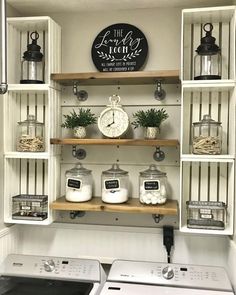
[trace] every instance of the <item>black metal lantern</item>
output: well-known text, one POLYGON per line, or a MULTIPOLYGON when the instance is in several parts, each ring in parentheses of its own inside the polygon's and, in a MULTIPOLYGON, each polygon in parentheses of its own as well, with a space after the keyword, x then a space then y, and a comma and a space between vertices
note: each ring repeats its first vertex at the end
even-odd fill
POLYGON ((205 36, 201 38, 201 43, 196 50, 197 54, 194 58, 194 80, 204 80, 221 79, 221 50, 218 45, 214 44, 216 39, 212 36, 213 25, 211 23, 208 23, 204 24, 203 29, 204 30, 206 34, 205 36))
POLYGON ((39 35, 37 31, 35 31, 30 34, 30 37, 32 41, 32 43, 27 45, 27 51, 24 52, 23 57, 21 64, 21 78, 20 83, 23 84, 40 84, 44 83, 44 60, 43 55, 40 51, 41 47, 37 44, 37 41, 39 37, 39 35))

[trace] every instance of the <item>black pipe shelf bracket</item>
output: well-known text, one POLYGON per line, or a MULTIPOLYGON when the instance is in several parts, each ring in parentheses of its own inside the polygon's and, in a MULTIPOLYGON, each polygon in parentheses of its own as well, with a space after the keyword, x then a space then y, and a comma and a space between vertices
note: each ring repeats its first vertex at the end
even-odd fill
POLYGON ((159 162, 164 160, 165 158, 165 152, 161 150, 159 146, 158 147, 157 145, 156 150, 153 155, 153 158, 154 160, 159 162))
POLYGON ((85 216, 86 212, 84 211, 70 211, 69 214, 71 219, 80 218, 85 216))
POLYGON ((152 217, 154 221, 156 224, 160 223, 160 221, 165 217, 163 215, 159 214, 152 214, 152 217))
POLYGON ((79 148, 78 149, 76 145, 73 145, 72 148, 72 156, 80 160, 81 160, 85 159, 87 154, 85 150, 86 149, 79 148))
POLYGON ((156 81, 156 89, 154 93, 154 97, 155 99, 160 101, 164 100, 166 96, 166 92, 162 87, 163 80, 159 79, 157 80, 156 81))
POLYGON ((73 87, 73 94, 76 96, 79 101, 86 101, 88 98, 88 94, 86 90, 79 90, 79 84, 78 82, 74 82, 73 87))

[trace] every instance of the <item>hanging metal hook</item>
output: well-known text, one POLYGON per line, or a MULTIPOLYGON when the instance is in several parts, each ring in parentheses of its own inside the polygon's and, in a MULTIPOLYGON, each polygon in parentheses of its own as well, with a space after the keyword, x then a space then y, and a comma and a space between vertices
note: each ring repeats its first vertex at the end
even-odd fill
POLYGON ((83 90, 79 90, 79 87, 78 82, 74 82, 73 87, 73 94, 76 95, 78 100, 81 101, 86 101, 88 97, 88 95, 87 91, 83 90))
POLYGON ((160 101, 164 99, 165 99, 166 95, 166 93, 164 89, 162 87, 162 82, 161 80, 157 80, 156 83, 157 83, 157 87, 154 93, 154 95, 155 99, 160 100, 160 101))

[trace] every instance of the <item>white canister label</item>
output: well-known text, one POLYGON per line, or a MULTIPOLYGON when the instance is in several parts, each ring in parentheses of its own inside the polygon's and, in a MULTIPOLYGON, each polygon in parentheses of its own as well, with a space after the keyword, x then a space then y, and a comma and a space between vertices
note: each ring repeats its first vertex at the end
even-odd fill
POLYGON ((75 190, 80 191, 82 187, 82 181, 78 179, 72 178, 67 178, 67 188, 71 188, 75 190))
POLYGON ((104 180, 104 186, 105 190, 110 191, 116 191, 120 189, 120 180, 118 179, 110 179, 108 180, 104 180))
POLYGON ((143 181, 143 186, 145 191, 159 191, 160 189, 160 181, 158 180, 147 180, 143 181))

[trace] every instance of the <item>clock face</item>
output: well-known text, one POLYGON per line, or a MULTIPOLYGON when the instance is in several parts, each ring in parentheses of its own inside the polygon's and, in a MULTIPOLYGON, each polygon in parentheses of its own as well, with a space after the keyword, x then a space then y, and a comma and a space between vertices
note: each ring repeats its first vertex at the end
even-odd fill
POLYGON ((121 135, 127 131, 129 124, 129 119, 127 114, 122 108, 116 107, 111 107, 113 108, 108 108, 103 111, 98 119, 98 127, 101 132, 106 136, 112 138, 120 137, 121 135))

